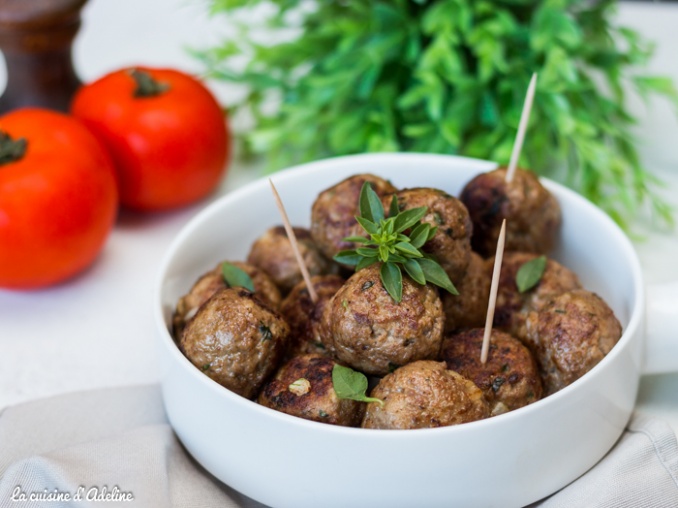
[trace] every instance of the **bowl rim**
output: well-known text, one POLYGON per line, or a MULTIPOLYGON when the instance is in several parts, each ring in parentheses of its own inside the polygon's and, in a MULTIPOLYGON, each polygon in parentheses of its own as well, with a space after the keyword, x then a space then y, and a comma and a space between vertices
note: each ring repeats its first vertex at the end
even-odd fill
MULTIPOLYGON (((471 429, 479 431, 485 427, 516 418, 529 418, 530 412, 543 411, 545 407, 570 397, 590 383, 615 360, 641 330, 645 306, 645 293, 640 262, 629 238, 607 214, 584 197, 563 185, 542 176, 540 180, 549 191, 561 194, 593 213, 615 237, 628 266, 632 271, 631 278, 635 291, 630 306, 631 311, 621 337, 609 353, 595 366, 583 376, 559 391, 521 408, 489 418, 458 425, 420 429, 366 429, 333 425, 308 420, 268 408, 229 390, 202 373, 182 354, 168 329, 163 310, 163 293, 166 274, 177 250, 184 242, 207 218, 217 214, 232 201, 259 190, 270 176, 264 176, 220 197, 200 211, 185 224, 170 244, 161 261, 156 276, 153 294, 154 319, 159 340, 175 362, 206 389, 249 412, 260 412, 261 416, 277 420, 280 424, 307 427, 309 431, 317 431, 321 429, 334 435, 345 435, 351 438, 388 439, 404 433, 412 438, 421 438, 467 432, 471 429)), ((372 159, 382 164, 394 159, 429 160, 453 160, 466 163, 477 168, 490 170, 497 166, 494 162, 479 159, 449 155, 418 153, 373 153, 334 157, 292 166, 274 173, 276 183, 291 178, 302 178, 306 173, 329 170, 332 166, 343 166, 357 160, 362 161, 372 159)))

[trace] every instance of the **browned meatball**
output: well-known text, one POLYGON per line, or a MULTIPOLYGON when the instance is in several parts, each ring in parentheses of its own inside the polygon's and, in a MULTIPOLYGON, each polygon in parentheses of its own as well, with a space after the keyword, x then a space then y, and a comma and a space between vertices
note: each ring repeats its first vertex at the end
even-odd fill
POLYGON ((267 407, 295 416, 309 420, 343 426, 358 426, 364 413, 365 404, 357 401, 338 398, 333 387, 332 370, 336 362, 325 356, 313 354, 294 357, 279 369, 274 379, 265 385, 257 401, 267 407))
POLYGON ((621 325, 608 305, 596 294, 582 289, 578 289, 555 296, 539 311, 530 312, 527 322, 528 345, 534 352, 540 367, 546 395, 550 395, 575 381, 599 363, 618 341, 622 332, 621 325))
POLYGON ((444 320, 441 301, 435 289, 428 285, 424 286, 419 285, 404 276, 401 303, 395 302, 383 286, 379 276, 380 264, 375 264, 355 273, 333 297, 324 316, 329 320, 328 329, 337 359, 366 374, 381 376, 400 366, 416 360, 436 358, 442 339, 444 320))
MULTIPOLYGON (((405 210, 421 207, 427 207, 428 211, 421 221, 439 229, 433 238, 424 245, 423 250, 433 255, 443 268, 454 283, 460 281, 466 271, 470 259, 472 226, 468 211, 461 201, 441 190, 429 188, 415 188, 399 191, 397 195, 400 209, 405 210)), ((387 196, 384 200, 387 209, 391 198, 387 196)))
MULTIPOLYGON (((283 226, 277 226, 269 229, 252 244, 247 260, 251 264, 258 267, 267 273, 284 294, 288 293, 303 277, 290 242, 283 226)), ((308 229, 299 227, 293 227, 294 233, 297 239, 300 253, 311 276, 327 274, 336 266, 319 251, 312 239, 308 229)))
POLYGON ((316 244, 326 257, 331 258, 342 250, 355 248, 355 244, 344 242, 343 238, 350 236, 367 236, 363 229, 355 220, 355 216, 359 214, 359 195, 365 181, 370 182, 374 191, 380 196, 396 192, 396 188, 387 181, 377 176, 368 174, 361 174, 349 177, 319 194, 312 207, 311 218, 311 235, 316 244))
POLYGON ((553 248, 561 221, 561 211, 558 203, 551 193, 544 188, 536 176, 531 172, 518 169, 511 183, 507 184, 505 180, 506 168, 501 168, 476 176, 466 185, 461 194, 461 201, 466 205, 473 223, 472 245, 474 250, 486 257, 494 254, 503 219, 507 218, 505 251, 519 251, 548 254, 553 248))
POLYGON ((486 318, 490 290, 491 276, 485 269, 484 260, 476 253, 472 252, 467 270, 464 276, 456 285, 459 295, 454 295, 447 292, 442 292, 442 300, 445 317, 445 331, 449 332, 460 329, 484 326, 486 318))
POLYGON ((381 380, 369 396, 383 400, 383 406, 376 402, 369 402, 362 424, 362 428, 385 429, 407 429, 430 428, 454 425, 487 418, 490 413, 488 404, 481 391, 474 383, 455 372, 447 369, 444 362, 424 361, 417 361, 401 367, 381 380))
POLYGON ((187 323, 180 340, 180 349, 191 362, 208 376, 223 386, 246 398, 251 398, 256 395, 265 379, 275 370, 283 354, 288 341, 289 327, 280 315, 266 306, 245 288, 226 288, 218 291, 200 307, 195 317, 187 323))
POLYGON ((483 328, 476 328, 454 335, 445 337, 441 350, 441 356, 448 368, 473 381, 483 392, 490 405, 492 414, 498 414, 525 406, 541 398, 542 392, 542 383, 536 361, 528 349, 517 339, 501 331, 493 330, 490 341, 487 362, 482 365, 480 358, 484 332, 483 328))
POLYGON ((328 338, 323 323, 322 317, 332 297, 344 285, 344 279, 336 275, 312 276, 311 281, 318 297, 316 304, 312 302, 304 280, 297 284, 283 301, 280 308, 281 313, 290 326, 290 333, 291 341, 288 355, 293 356, 306 353, 332 354, 333 350, 331 342, 328 338))
MULTIPOLYGON (((184 326, 196 313, 199 307, 211 297, 217 291, 227 287, 222 275, 221 262, 212 270, 204 274, 198 279, 189 292, 178 301, 176 310, 173 317, 173 322, 175 338, 179 339, 184 326)), ((248 274, 252 280, 257 298, 275 310, 279 307, 281 300, 280 292, 274 282, 260 269, 250 264, 239 262, 229 262, 248 274)))
MULTIPOLYGON (((553 260, 549 259, 539 282, 532 288, 523 293, 519 292, 516 282, 516 274, 523 264, 536 258, 536 254, 513 252, 505 252, 503 258, 494 317, 494 326, 509 333, 515 337, 524 341, 527 336, 525 321, 530 311, 540 309, 548 302, 551 297, 569 290, 580 288, 580 283, 575 273, 553 260)), ((490 278, 494 264, 494 258, 490 258, 486 262, 485 270, 490 278)))

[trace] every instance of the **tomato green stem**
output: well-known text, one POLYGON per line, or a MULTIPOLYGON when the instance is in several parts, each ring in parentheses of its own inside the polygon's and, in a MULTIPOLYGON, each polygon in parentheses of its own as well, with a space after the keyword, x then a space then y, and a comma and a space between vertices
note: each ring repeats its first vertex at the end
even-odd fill
POLYGON ((24 155, 27 148, 27 140, 24 138, 20 138, 16 140, 13 140, 10 135, 4 132, 0 131, 0 165, 7 164, 21 159, 24 155))
POLYGON ((134 92, 134 97, 140 98, 147 97, 154 97, 166 92, 170 88, 169 84, 155 80, 148 72, 137 69, 132 69, 129 74, 134 80, 136 84, 136 88, 134 92))

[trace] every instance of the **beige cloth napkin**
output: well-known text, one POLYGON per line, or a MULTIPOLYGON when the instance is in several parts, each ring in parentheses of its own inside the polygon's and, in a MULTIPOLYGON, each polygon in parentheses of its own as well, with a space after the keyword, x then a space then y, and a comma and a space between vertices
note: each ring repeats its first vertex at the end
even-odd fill
MULTIPOLYGON (((65 395, 7 408, 0 415, 0 507, 43 508, 112 507, 175 508, 264 508, 260 504, 223 485, 198 465, 183 449, 166 420, 158 386, 144 386, 102 390, 65 395)), ((635 416, 614 449, 590 471, 555 495, 533 506, 542 508, 601 508, 678 507, 678 446, 675 435, 668 425, 661 421, 635 416)))

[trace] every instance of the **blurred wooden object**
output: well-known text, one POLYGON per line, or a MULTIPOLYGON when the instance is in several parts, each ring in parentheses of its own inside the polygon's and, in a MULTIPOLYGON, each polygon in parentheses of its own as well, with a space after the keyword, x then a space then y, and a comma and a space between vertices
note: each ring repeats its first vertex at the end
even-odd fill
POLYGON ((5 58, 7 69, 7 86, 0 100, 0 113, 24 106, 38 106, 67 112, 73 93, 80 83, 73 67, 71 50, 73 40, 80 26, 80 12, 87 0, 0 0, 0 48, 5 58))

